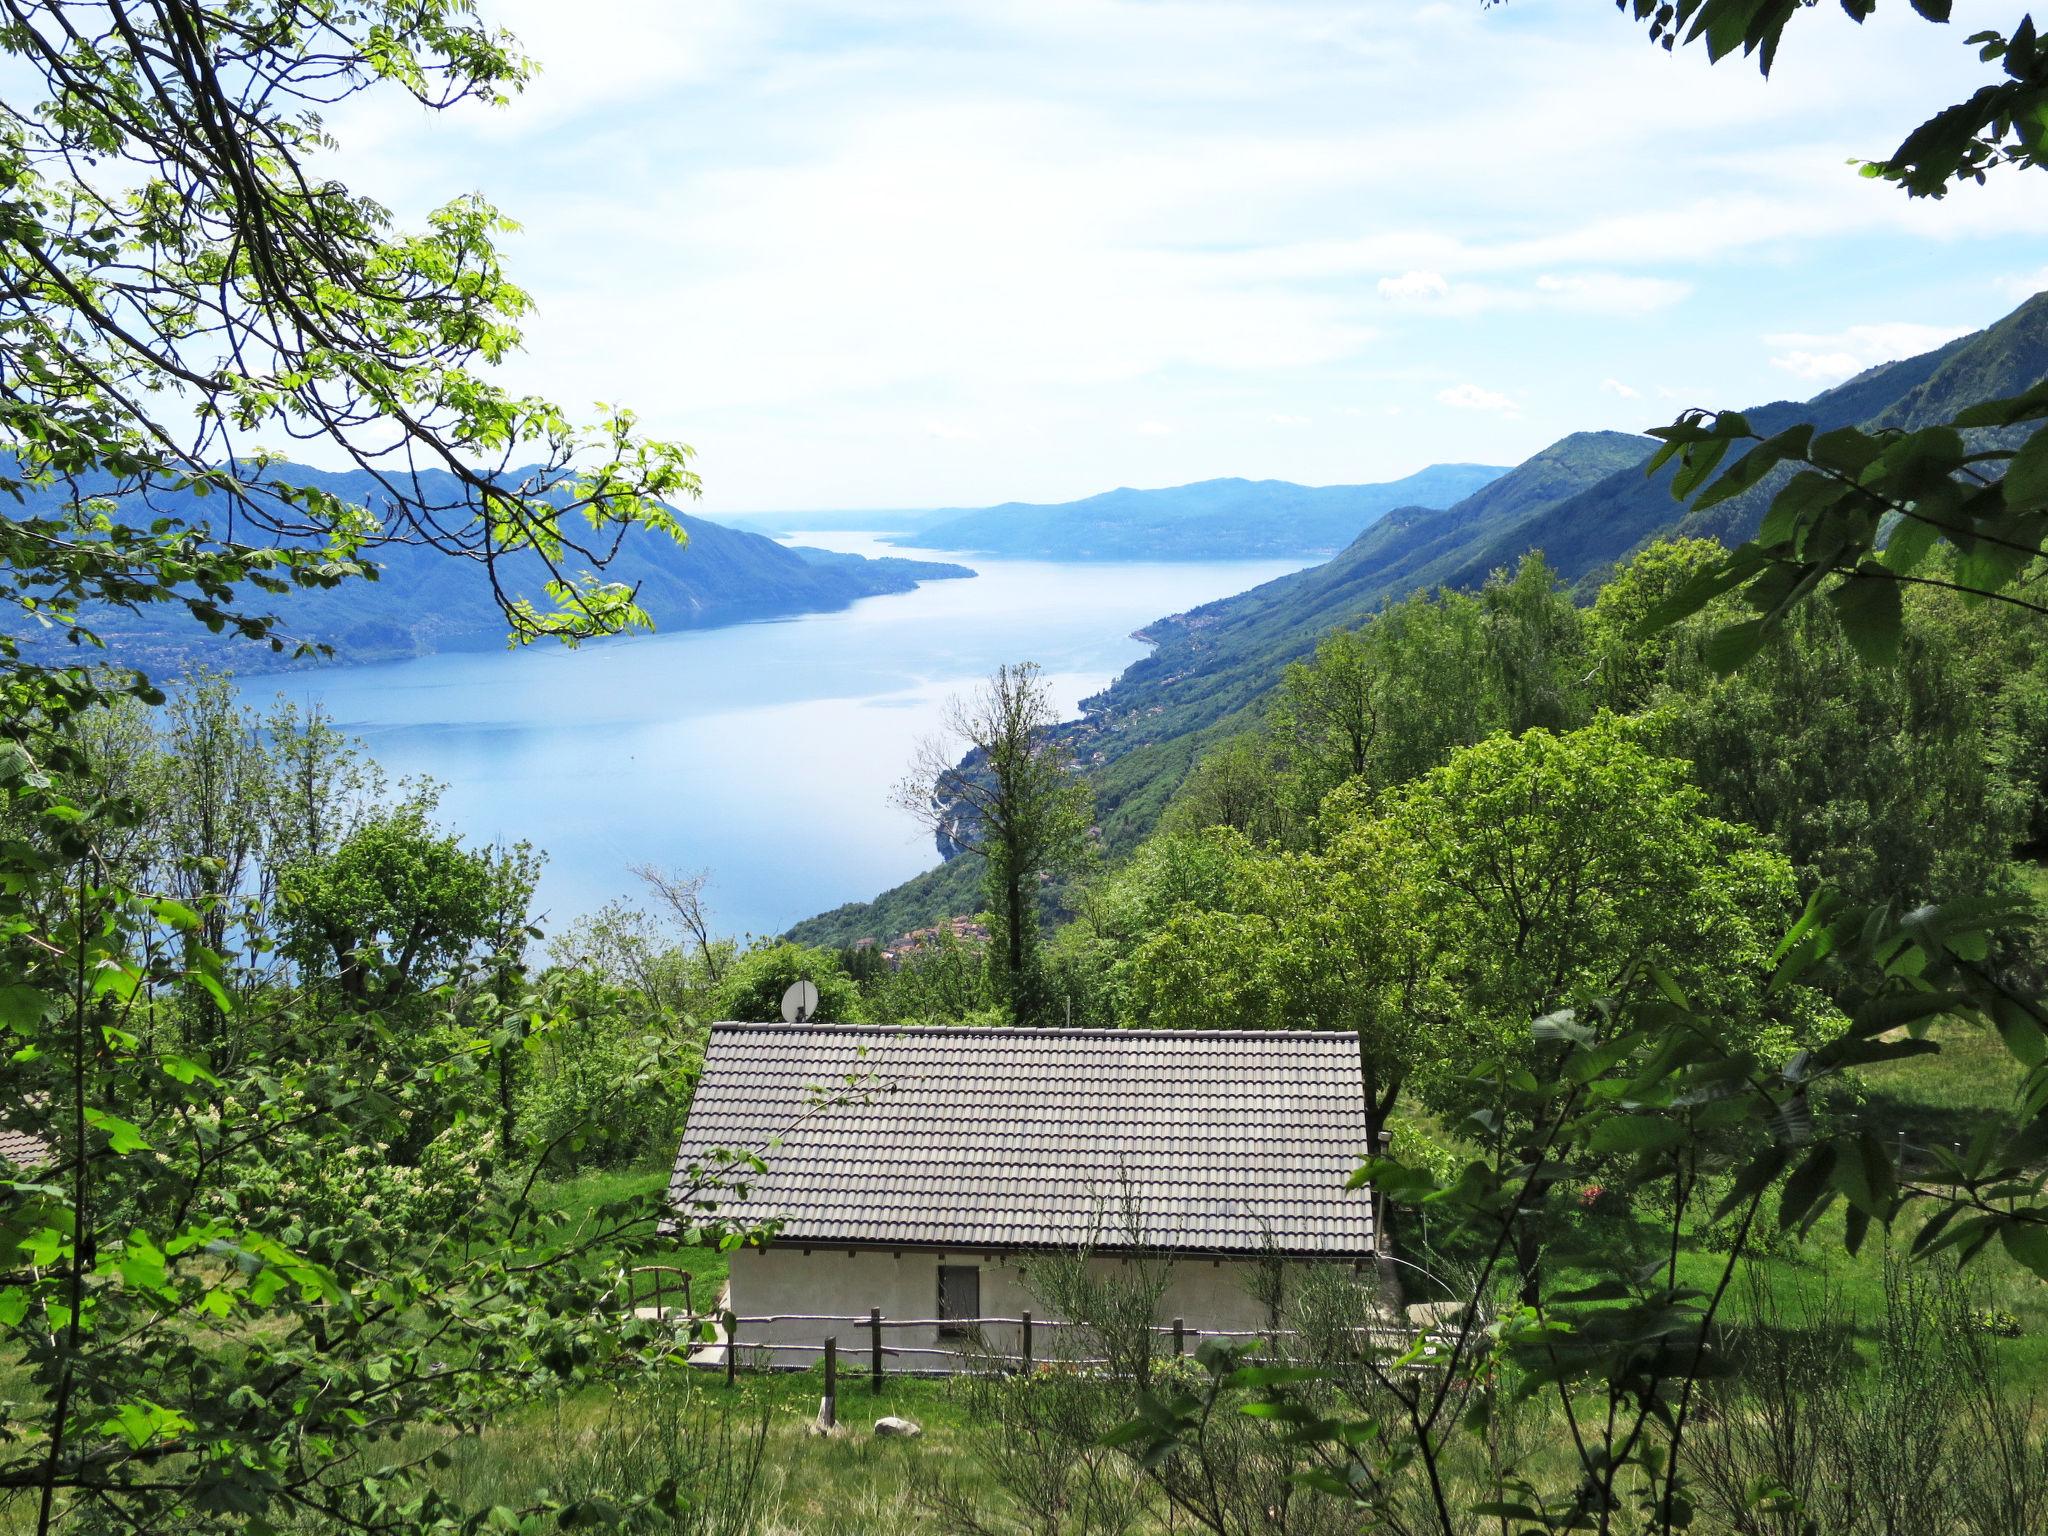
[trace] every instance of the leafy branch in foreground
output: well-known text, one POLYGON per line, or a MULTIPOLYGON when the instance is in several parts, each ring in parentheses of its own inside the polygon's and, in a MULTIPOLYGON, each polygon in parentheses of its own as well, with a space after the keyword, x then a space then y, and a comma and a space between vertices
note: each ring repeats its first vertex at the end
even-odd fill
POLYGON ((476 20, 466 0, 267 0, 255 5, 182 0, 88 4, 0 2, 0 43, 18 79, 0 113, 0 435, 0 487, 21 509, 0 522, 0 602, 15 617, 0 629, 1 660, 21 665, 19 629, 41 626, 75 643, 92 643, 95 610, 173 604, 207 627, 278 643, 276 616, 241 610, 244 587, 265 597, 373 572, 364 556, 382 542, 423 545, 480 565, 515 637, 579 637, 646 622, 630 590, 595 576, 635 525, 682 537, 662 498, 696 493, 687 447, 642 437, 629 410, 606 408, 582 424, 549 399, 507 391, 490 373, 515 350, 531 299, 506 276, 495 242, 512 226, 483 199, 467 196, 430 213, 423 230, 398 230, 386 208, 326 175, 321 160, 334 147, 322 114, 376 86, 434 109, 501 100, 521 88, 532 68, 507 35, 476 20), (291 441, 322 441, 366 477, 360 506, 296 477, 275 451, 291 441))
MULTIPOLYGON (((1887 426, 1826 431, 1801 423, 1764 438, 1740 413, 1693 410, 1652 433, 1664 441, 1649 470, 1677 462, 1672 494, 1700 511, 1752 490, 1772 497, 1756 535, 1651 616, 1653 627, 1695 612, 1719 593, 1738 591, 1757 616, 1724 629, 1712 657, 1727 671, 1753 656, 1794 605, 1824 595, 1865 658, 1885 663, 1896 656, 1903 585, 1946 587, 2048 616, 2037 586, 2048 529, 2048 426, 2048 383, 2012 397, 1980 400, 1916 430, 1887 426), (1717 479, 1714 473, 1737 447, 1744 450, 1717 479)), ((1864 175, 1891 181, 1912 197, 1941 198, 1954 184, 1984 182, 1991 168, 2048 166, 2048 55, 2029 16, 2010 31, 1983 30, 1967 40, 2004 78, 1941 110, 1913 129, 1889 157, 1863 163, 1864 175)), ((1795 0, 1616 0, 1665 49, 1702 43, 1711 61, 1752 54, 1768 76, 1788 25, 1811 5, 1795 0)), ((1912 0, 1912 9, 1928 22, 1947 23, 1951 0, 1912 0)), ((1873 13, 1877 0, 1842 0, 1843 10, 1858 23, 1873 13)))

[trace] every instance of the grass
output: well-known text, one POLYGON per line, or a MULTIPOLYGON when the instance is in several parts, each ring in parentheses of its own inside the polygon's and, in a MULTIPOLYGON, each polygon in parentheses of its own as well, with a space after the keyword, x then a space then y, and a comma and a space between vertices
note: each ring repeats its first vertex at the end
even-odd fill
MULTIPOLYGON (((666 1163, 660 1166, 597 1171, 536 1187, 535 1203, 568 1216, 580 1226, 595 1226, 602 1207, 624 1201, 645 1202, 650 1211, 671 1176, 666 1163)), ((714 1306, 725 1286, 729 1269, 728 1254, 716 1248, 658 1239, 635 1262, 684 1269, 691 1275, 691 1300, 697 1308, 707 1310, 714 1306)))
MULTIPOLYGON (((911 1495, 912 1478, 918 1465, 939 1457, 954 1471, 963 1420, 945 1381, 887 1377, 879 1394, 865 1381, 841 1381, 838 1417, 848 1433, 828 1438, 811 1434, 822 1390, 820 1371, 743 1376, 729 1389, 717 1373, 691 1371, 682 1389, 703 1425, 729 1413, 735 1429, 766 1419, 761 1492, 762 1536, 936 1536, 937 1528, 911 1495), (885 1415, 911 1418, 925 1430, 918 1439, 877 1437, 872 1422, 885 1415)), ((444 1481, 449 1490, 518 1506, 548 1488, 561 1490, 566 1470, 603 1438, 630 1433, 644 1401, 631 1389, 623 1393, 587 1392, 553 1399, 453 1447, 444 1481)))

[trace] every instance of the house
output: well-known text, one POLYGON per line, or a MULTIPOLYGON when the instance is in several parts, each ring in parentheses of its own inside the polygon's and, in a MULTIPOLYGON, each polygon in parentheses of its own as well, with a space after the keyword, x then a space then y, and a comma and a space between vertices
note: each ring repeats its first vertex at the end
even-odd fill
MULTIPOLYGON (((870 1311, 923 1323, 887 1331, 890 1349, 945 1349, 975 1331, 967 1320, 1048 1315, 1027 1278, 1047 1254, 1087 1251, 1092 1266, 1165 1265, 1167 1275, 1155 1321, 1183 1320, 1186 1329, 1255 1331, 1273 1325, 1269 1307, 1252 1293, 1261 1268, 1275 1258, 1365 1266, 1377 1257, 1371 1192, 1345 1186, 1370 1142, 1356 1038, 1349 1034, 723 1024, 714 1025, 670 1189, 677 1221, 690 1219, 689 1194, 724 1149, 759 1154, 767 1171, 736 1179, 717 1216, 746 1224, 776 1223, 768 1242, 733 1253, 727 1307, 740 1317, 783 1320, 740 1327, 741 1345, 776 1343, 775 1365, 807 1365, 827 1334, 860 1363, 868 1360, 870 1311)), ((1005 1322, 978 1330, 985 1347, 1016 1354, 1022 1327, 1005 1322)), ((892 1355, 890 1369, 933 1369, 935 1355, 892 1355)))

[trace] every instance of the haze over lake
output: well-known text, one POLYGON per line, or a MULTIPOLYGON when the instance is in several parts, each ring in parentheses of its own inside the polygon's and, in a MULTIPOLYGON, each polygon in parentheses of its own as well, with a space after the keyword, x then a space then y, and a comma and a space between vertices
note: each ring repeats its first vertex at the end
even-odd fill
MULTIPOLYGON (((814 912, 881 892, 936 861, 929 836, 888 800, 917 740, 937 729, 942 704, 1007 661, 1040 662, 1064 714, 1145 652, 1130 632, 1151 620, 1260 584, 1306 561, 1063 564, 930 553, 973 566, 979 574, 796 619, 605 641, 574 652, 537 647, 249 679, 244 691, 259 703, 277 691, 324 706, 344 732, 360 737, 393 776, 426 774, 446 784, 440 819, 472 840, 529 839, 549 854, 537 905, 547 929, 637 890, 626 866, 642 861, 711 873, 708 896, 721 931, 773 933, 814 912)), ((859 532, 790 534, 787 542, 867 554, 922 555, 859 532)))

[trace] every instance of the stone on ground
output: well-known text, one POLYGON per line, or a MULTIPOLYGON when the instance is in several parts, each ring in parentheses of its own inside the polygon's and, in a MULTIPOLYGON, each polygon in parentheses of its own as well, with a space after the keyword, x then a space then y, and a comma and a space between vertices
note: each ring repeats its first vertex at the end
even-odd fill
POLYGON ((876 1436, 910 1438, 920 1437, 922 1433, 921 1425, 912 1420, 894 1416, 885 1416, 875 1421, 873 1431, 876 1436))

